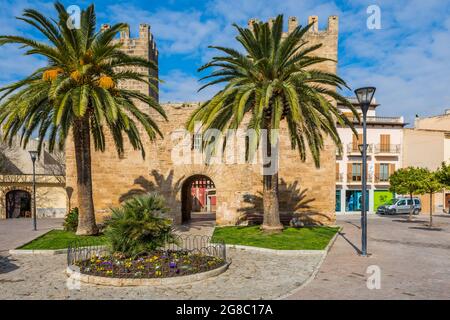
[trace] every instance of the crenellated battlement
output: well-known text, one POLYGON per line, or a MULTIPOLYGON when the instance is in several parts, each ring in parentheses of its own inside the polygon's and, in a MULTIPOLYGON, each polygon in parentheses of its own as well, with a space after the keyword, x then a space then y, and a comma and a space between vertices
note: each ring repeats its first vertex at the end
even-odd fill
MULTIPOLYGON (((139 24, 138 38, 131 37, 129 25, 125 30, 120 32, 119 38, 113 41, 122 43, 122 50, 128 54, 145 58, 154 62, 158 67, 158 58, 159 54, 154 36, 151 32, 151 27, 147 24, 139 24)), ((131 82, 126 85, 133 89, 141 91, 145 93, 149 93, 158 100, 158 93, 150 89, 148 85, 138 84, 131 82)), ((100 30, 105 31, 112 27, 108 24, 103 24, 100 30)), ((152 71, 152 76, 158 77, 158 71, 152 71)), ((158 82, 153 84, 158 88, 158 82)))
MULTIPOLYGON (((328 19, 328 24, 326 30, 319 30, 319 16, 309 16, 305 25, 313 24, 304 36, 304 40, 307 41, 310 46, 321 44, 321 47, 315 51, 315 55, 330 59, 330 61, 320 64, 316 67, 331 72, 336 72, 337 68, 336 62, 338 58, 338 44, 339 20, 337 16, 330 16, 328 19)), ((288 17, 287 31, 283 33, 283 37, 285 37, 296 29, 300 25, 298 17, 288 17)), ((260 20, 253 18, 248 21, 248 26, 250 30, 253 30, 253 24, 259 22, 260 20)), ((267 20, 269 25, 273 25, 275 18, 271 18, 267 20)))
MULTIPOLYGON (((338 29, 339 21, 338 16, 330 16, 328 19, 328 24, 327 29, 323 30, 319 30, 319 16, 308 16, 308 24, 314 24, 309 31, 311 33, 319 33, 338 34, 338 29)), ((288 17, 288 29, 287 33, 291 33, 295 28, 299 26, 299 21, 297 17, 288 17)), ((253 18, 248 21, 248 26, 251 30, 253 24, 261 21, 255 18, 253 18)), ((268 22, 270 26, 273 25, 275 18, 269 18, 268 22)))

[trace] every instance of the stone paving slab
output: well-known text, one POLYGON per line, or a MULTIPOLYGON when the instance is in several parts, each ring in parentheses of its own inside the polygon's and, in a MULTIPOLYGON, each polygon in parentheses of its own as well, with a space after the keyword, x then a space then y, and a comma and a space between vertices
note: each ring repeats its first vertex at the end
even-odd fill
POLYGON ((299 287, 310 278, 320 262, 322 255, 309 255, 290 257, 274 256, 269 254, 252 252, 238 249, 230 249, 227 256, 233 260, 228 270, 219 276, 191 284, 166 287, 129 287, 121 288, 83 284, 80 291, 68 290, 66 286, 67 278, 65 274, 66 260, 65 255, 48 257, 38 256, 28 256, 0 257, 0 299, 93 299, 97 300, 110 299, 148 299, 152 300, 167 299, 269 299, 275 299, 284 295, 299 287))

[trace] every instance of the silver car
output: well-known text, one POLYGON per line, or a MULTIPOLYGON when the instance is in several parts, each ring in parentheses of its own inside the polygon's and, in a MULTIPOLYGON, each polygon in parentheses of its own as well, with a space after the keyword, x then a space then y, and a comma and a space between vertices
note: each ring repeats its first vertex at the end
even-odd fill
POLYGON ((391 200, 387 203, 382 205, 377 208, 377 214, 389 214, 387 215, 395 214, 409 214, 411 209, 411 205, 414 204, 413 211, 413 215, 418 215, 421 211, 421 202, 419 198, 413 198, 412 200, 408 197, 399 197, 391 200))

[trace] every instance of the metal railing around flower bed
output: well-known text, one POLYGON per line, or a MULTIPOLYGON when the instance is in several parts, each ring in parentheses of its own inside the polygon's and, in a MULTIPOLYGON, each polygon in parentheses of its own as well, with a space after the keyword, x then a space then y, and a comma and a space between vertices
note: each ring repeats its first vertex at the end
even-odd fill
POLYGON ((147 278, 172 277, 193 274, 208 271, 223 266, 227 263, 226 247, 224 241, 218 241, 212 242, 212 238, 208 236, 192 235, 175 235, 175 243, 168 243, 163 247, 159 248, 152 252, 144 253, 134 259, 118 259, 112 255, 107 246, 93 244, 88 240, 75 241, 69 246, 67 254, 67 262, 69 267, 78 267, 82 273, 100 276, 107 276, 125 278, 147 278))

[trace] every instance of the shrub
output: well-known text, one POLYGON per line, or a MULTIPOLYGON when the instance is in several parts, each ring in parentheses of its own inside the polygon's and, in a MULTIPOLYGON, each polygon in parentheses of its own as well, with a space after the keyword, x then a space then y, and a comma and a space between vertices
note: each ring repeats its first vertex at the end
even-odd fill
POLYGON ((76 232, 78 226, 78 222, 79 216, 78 208, 73 208, 66 216, 63 225, 63 227, 65 231, 76 232))
POLYGON ((168 210, 165 205, 165 201, 163 197, 156 194, 147 194, 134 197, 123 203, 122 207, 112 209, 112 216, 106 223, 105 233, 113 253, 119 253, 129 257, 133 257, 150 252, 168 243, 175 243, 174 236, 172 229, 172 221, 163 216, 168 210))

